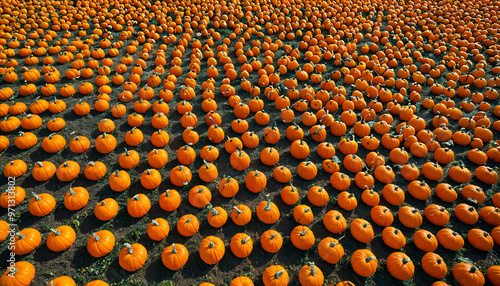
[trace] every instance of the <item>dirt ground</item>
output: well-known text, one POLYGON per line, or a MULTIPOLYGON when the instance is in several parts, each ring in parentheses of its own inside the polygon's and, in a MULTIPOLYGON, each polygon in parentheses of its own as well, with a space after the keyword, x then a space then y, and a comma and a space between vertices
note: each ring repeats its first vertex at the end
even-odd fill
MULTIPOLYGON (((307 261, 314 261, 323 272, 328 283, 350 280, 357 285, 398 285, 402 283, 391 276, 385 266, 385 258, 394 251, 385 245, 381 237, 382 227, 373 224, 376 236, 371 243, 363 244, 355 240, 347 229, 346 233, 334 234, 327 231, 322 222, 323 216, 330 210, 339 210, 349 223, 356 218, 364 218, 370 221, 370 207, 361 202, 361 190, 353 183, 348 191, 355 193, 359 203, 354 211, 344 211, 335 203, 338 192, 329 183, 330 174, 320 169, 322 160, 316 153, 316 143, 308 137, 304 138, 312 150, 307 159, 318 165, 318 176, 313 182, 304 180, 296 175, 296 166, 302 161, 292 157, 289 152, 290 142, 283 136, 288 125, 279 120, 280 113, 271 101, 264 98, 266 110, 281 130, 281 140, 274 147, 280 151, 280 164, 293 171, 293 185, 300 190, 300 203, 311 205, 307 198, 307 190, 313 185, 323 186, 330 194, 330 202, 324 207, 311 207, 315 218, 310 227, 316 236, 316 243, 309 251, 299 251, 289 241, 290 232, 297 225, 292 216, 293 206, 285 205, 280 198, 280 191, 285 185, 272 179, 272 167, 263 165, 258 158, 262 149, 269 146, 263 139, 264 126, 256 124, 252 114, 247 118, 250 130, 258 134, 261 140, 258 148, 245 150, 253 160, 246 171, 240 172, 231 168, 228 155, 224 150, 224 142, 216 145, 220 150, 220 156, 215 163, 219 171, 219 179, 207 185, 213 194, 212 205, 221 206, 229 212, 232 206, 240 203, 248 205, 253 211, 251 223, 241 228, 230 220, 220 229, 211 228, 206 219, 207 211, 195 208, 189 204, 187 196, 190 187, 204 183, 197 177, 197 171, 203 164, 199 158, 189 167, 193 172, 193 179, 187 187, 179 188, 171 184, 168 178, 170 170, 179 164, 176 158, 176 150, 184 145, 179 114, 174 110, 179 100, 177 87, 170 105, 168 133, 171 141, 165 148, 169 156, 169 163, 161 170, 162 184, 156 190, 145 190, 140 183, 140 174, 148 168, 147 155, 154 148, 150 141, 151 134, 155 131, 150 124, 153 110, 144 113, 145 123, 140 129, 145 135, 143 143, 131 149, 138 151, 141 157, 140 164, 129 172, 133 184, 125 193, 115 193, 108 187, 108 178, 112 171, 119 169, 118 157, 125 149, 124 136, 130 128, 125 120, 133 111, 133 101, 126 103, 128 113, 120 119, 113 118, 110 111, 100 113, 94 110, 82 118, 74 114, 73 106, 81 99, 91 104, 96 100, 97 92, 85 97, 77 92, 73 97, 63 99, 67 105, 67 110, 57 115, 65 119, 66 127, 59 132, 68 142, 77 135, 91 138, 91 148, 83 154, 73 154, 67 147, 57 154, 45 153, 40 142, 51 133, 45 126, 52 116, 48 111, 40 115, 44 121, 42 127, 33 131, 39 138, 38 145, 23 152, 12 145, 17 131, 6 135, 12 143, 0 156, 0 165, 4 166, 13 159, 22 159, 29 165, 27 173, 16 180, 16 184, 26 189, 27 199, 16 208, 18 229, 35 228, 42 233, 43 241, 33 253, 15 259, 30 261, 36 267, 36 277, 31 285, 44 285, 53 278, 64 275, 72 276, 79 286, 95 279, 103 279, 113 285, 197 285, 202 282, 211 282, 217 285, 227 285, 238 275, 250 276, 256 285, 263 285, 261 274, 269 265, 280 264, 286 268, 291 278, 290 285, 299 285, 298 272, 307 261), (34 163, 43 160, 51 161, 57 166, 67 160, 75 160, 81 167, 83 172, 72 182, 61 182, 55 177, 44 183, 35 181, 31 175, 34 163), (148 258, 143 268, 133 273, 126 272, 118 265, 118 254, 125 242, 142 244, 148 249, 148 258), (369 248, 379 260, 379 269, 372 277, 365 279, 353 273, 349 259, 350 255, 359 248, 369 248), (87 253, 86 244, 92 233, 106 228, 114 233, 117 243, 113 252, 103 258, 95 259, 87 253), (47 248, 45 241, 50 229, 61 225, 70 225, 77 231, 77 240, 71 248, 61 253, 52 252, 47 248), (209 266, 200 259, 198 248, 202 238, 213 234, 226 242, 226 255, 217 265, 209 266), (98 134, 97 123, 105 118, 113 119, 117 129, 112 133, 118 140, 118 147, 108 155, 99 154, 92 145, 98 134), (164 268, 161 259, 162 250, 172 243, 182 243, 189 251, 189 259, 184 268, 175 272, 164 268), (318 256, 317 242, 329 236, 340 239, 345 251, 345 257, 336 265, 327 264, 318 256), (53 194, 57 202, 55 211, 43 218, 34 217, 27 211, 30 192, 53 194), (63 198, 71 185, 84 187, 91 193, 88 205, 78 212, 69 211, 64 207, 63 198), (254 210, 268 193, 281 212, 281 219, 271 226, 258 221, 254 210), (254 242, 254 249, 249 257, 241 260, 232 254, 229 248, 230 237, 239 232, 250 234, 254 242), (101 200, 109 197, 116 199, 121 207, 118 215, 108 223, 95 219, 93 207, 101 200), (153 207, 142 219, 131 218, 126 209, 127 200, 138 193, 147 194, 153 207), (259 237, 267 229, 276 229, 284 238, 283 248, 276 254, 267 253, 260 246, 259 237), (167 238, 159 243, 147 238, 146 229, 151 219, 163 217, 169 222, 171 230, 167 238), (201 222, 198 234, 188 238, 181 236, 175 228, 177 220, 184 214, 195 214, 201 222), (245 174, 256 169, 264 172, 269 180, 266 189, 258 194, 251 193, 244 186, 245 174), (175 212, 164 212, 158 205, 159 196, 167 189, 177 189, 182 197, 182 203, 175 212), (228 199, 221 196, 216 187, 224 174, 239 180, 240 190, 234 198, 228 199), (107 175, 97 183, 84 178, 83 169, 89 161, 100 161, 107 165, 107 175)), ((444 281, 453 285, 452 266, 461 261, 471 261, 485 273, 489 266, 500 264, 498 245, 488 252, 476 251, 466 240, 463 250, 452 252, 439 246, 436 252, 444 258, 450 270, 444 281)), ((390 205, 381 198, 381 204, 388 206, 395 215, 393 226, 399 228, 405 235, 408 241, 403 251, 411 257, 416 267, 415 276, 404 285, 431 285, 435 280, 423 272, 419 262, 425 253, 416 248, 411 238, 416 230, 407 228, 400 223, 396 215, 399 208, 390 205)), ((197 79, 196 98, 191 102, 200 122, 195 129, 200 135, 199 143, 194 147, 198 155, 203 146, 212 144, 206 136, 207 126, 202 122, 205 114, 201 108, 201 83, 206 80, 206 63, 202 63, 202 71, 197 79)), ((219 89, 224 72, 220 63, 215 94, 225 133, 231 137, 241 137, 231 130, 231 122, 236 118, 219 89)), ((428 201, 419 201, 407 194, 405 203, 423 211, 427 205, 434 203, 445 206, 452 215, 455 205, 467 201, 461 196, 453 203, 442 202, 434 193, 428 201)), ((499 190, 499 183, 489 187, 475 178, 470 181, 487 191, 487 199, 482 205, 475 205, 477 210, 486 205, 492 205, 491 195, 499 190)), ((468 147, 454 146, 455 160, 462 160, 472 172, 476 166, 466 158, 468 147)), ((462 223, 453 214, 447 226, 465 236, 472 227, 462 223)), ((0 244, 0 269, 6 269, 8 256, 7 241, 0 244)), ((178 80, 178 86, 184 81, 189 67, 190 51, 183 56, 183 74, 178 80)), ((37 95, 22 97, 16 93, 7 104, 21 101, 29 105, 37 95)), ((246 104, 252 97, 240 89, 240 80, 231 83, 246 104)), ((345 157, 337 149, 340 138, 328 133, 327 141, 335 145, 340 161, 345 157)), ((434 117, 433 111, 420 108, 417 114, 428 122, 434 117)), ((420 229, 427 229, 435 234, 440 228, 425 219, 420 229)), ((425 158, 411 157, 410 161, 420 165, 434 158, 430 151, 425 158)), ((149 59, 140 88, 152 72, 154 58, 149 59)), ((110 107, 114 104, 123 88, 112 86, 110 107)), ((68 81, 63 76, 56 85, 58 89, 66 84, 78 85, 82 80, 68 81)), ((408 183, 397 172, 395 183, 406 190, 408 183)), ((489 231, 493 228, 480 219, 473 227, 489 231)), ((378 151, 385 156, 388 165, 392 165, 387 148, 380 147, 378 151)), ((339 68, 327 61, 326 77, 339 68)), ((0 80, 0 89, 8 85, 16 90, 23 84, 20 80, 11 86, 0 80)), ((296 121, 307 133, 309 129, 300 123, 300 113, 295 111, 296 121)), ((440 182, 451 182, 445 175, 441 181, 428 183, 432 189, 440 182)), ((55 64, 62 75, 70 65, 55 64)), ((433 97, 428 86, 422 92, 423 97, 433 97)), ((449 120, 453 132, 459 129, 457 121, 449 120)), ((358 156, 364 159, 368 152, 360 146, 358 156)), ((6 220, 8 210, 0 209, 0 219, 6 220)), ((158 99, 162 86, 155 88, 155 97, 151 103, 158 99)), ((384 184, 377 182, 373 188, 380 192, 384 184)), ((113 59, 116 64, 126 52, 122 48, 120 56, 113 59)), ((7 180, 1 175, 0 185, 6 188, 7 180)), ((255 84, 259 78, 254 72, 250 80, 255 84)), ((342 167, 341 171, 354 178, 355 174, 350 173, 342 167)), ((284 55, 284 51, 278 51, 275 60, 284 55)), ((44 83, 43 79, 35 83, 39 89, 44 83)), ((290 72, 280 79, 295 77, 290 72)), ((227 36, 231 30, 225 29, 220 33, 227 36)), ((235 57, 234 48, 230 47, 230 56, 235 57)), ((345 84, 349 94, 354 88, 345 84)), ((233 60, 238 72, 241 65, 233 60)), ((500 139, 498 132, 494 132, 494 139, 500 139)), ((499 167, 488 160, 489 167, 499 167)), ((396 115, 394 127, 400 122, 396 115)), ((449 165, 442 168, 446 175, 449 165)), ((172 59, 168 51, 167 64, 172 59)), ((128 79, 130 69, 123 76, 128 79)), ((343 85, 343 81, 337 81, 336 85, 343 85)), ((491 77, 491 68, 486 75, 491 77)), ((41 69, 42 63, 34 67, 41 69)), ((257 59, 263 60, 262 53, 257 59)), ((375 137, 382 138, 373 132, 375 137)))

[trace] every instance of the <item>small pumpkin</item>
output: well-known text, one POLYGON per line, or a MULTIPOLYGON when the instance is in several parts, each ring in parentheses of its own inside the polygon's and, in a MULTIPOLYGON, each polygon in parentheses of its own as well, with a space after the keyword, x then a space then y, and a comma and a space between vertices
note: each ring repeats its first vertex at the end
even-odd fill
POLYGON ((119 265, 124 269, 130 272, 139 270, 143 266, 147 259, 147 251, 145 247, 138 243, 135 243, 131 245, 127 243, 124 244, 125 247, 120 251, 119 256, 119 265))
POLYGON ((173 244, 165 248, 162 253, 162 261, 165 266, 169 269, 175 271, 181 269, 185 265, 187 261, 189 256, 189 252, 185 246, 181 244, 177 244, 173 243, 173 244))

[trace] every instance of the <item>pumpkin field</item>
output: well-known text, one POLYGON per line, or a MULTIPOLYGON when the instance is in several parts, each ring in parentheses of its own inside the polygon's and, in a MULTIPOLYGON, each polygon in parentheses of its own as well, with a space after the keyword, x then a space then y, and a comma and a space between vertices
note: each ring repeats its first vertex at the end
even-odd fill
POLYGON ((500 0, 255 0, 160 0, 1 0, 0 5, 0 155, 0 276, 0 286, 48 285, 53 286, 211 286, 465 285, 500 285, 500 182, 500 0))

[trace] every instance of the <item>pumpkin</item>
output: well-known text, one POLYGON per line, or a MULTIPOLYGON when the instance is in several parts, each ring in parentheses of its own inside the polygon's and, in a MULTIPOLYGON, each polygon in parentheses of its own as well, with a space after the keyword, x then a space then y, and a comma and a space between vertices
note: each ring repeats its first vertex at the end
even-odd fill
POLYGON ((159 203, 161 208, 166 211, 172 211, 176 210, 179 206, 181 202, 181 199, 179 193, 175 190, 171 189, 167 189, 160 197, 159 199, 159 203))
POLYGON ((23 188, 18 186, 9 186, 0 196, 0 206, 7 209, 8 208, 13 208, 17 206, 23 202, 25 198, 25 192, 23 188))
POLYGON ((309 262, 307 265, 305 265, 300 269, 299 274, 299 280, 302 286, 303 285, 318 286, 322 286, 324 281, 324 277, 323 273, 313 262, 309 262))
POLYGON ((278 221, 280 217, 280 212, 278 208, 275 204, 271 202, 269 195, 266 195, 266 201, 262 201, 257 207, 256 211, 258 219, 261 221, 267 224, 272 224, 278 221))
POLYGON ((401 249, 405 246, 406 242, 406 239, 402 232, 398 229, 390 226, 383 229, 382 234, 382 238, 385 244, 390 247, 394 249, 401 249))
POLYGON ((457 282, 461 285, 485 285, 485 280, 484 275, 474 266, 468 263, 460 262, 455 265, 452 270, 453 276, 457 282))
POLYGON ((500 281, 499 280, 499 274, 500 266, 496 265, 492 265, 494 266, 489 267, 486 274, 487 274, 488 280, 494 285, 498 285, 500 281))
POLYGON ((288 205, 293 205, 297 203, 299 199, 299 195, 298 191, 294 186, 290 184, 290 185, 283 188, 280 193, 280 196, 283 202, 288 205))
POLYGON ((343 247, 338 240, 335 239, 330 237, 327 237, 320 241, 318 245, 318 253, 322 259, 331 264, 335 264, 339 262, 340 260, 344 255, 344 249, 343 247))
POLYGON ((188 197, 188 199, 191 205, 197 208, 202 208, 206 206, 211 201, 212 197, 210 190, 206 187, 202 185, 197 185, 190 189, 188 197))
POLYGON ((221 207, 215 207, 215 208, 209 203, 208 202, 207 207, 209 210, 209 212, 207 216, 207 219, 209 223, 212 227, 219 228, 223 226, 226 222, 228 217, 227 212, 221 207))
POLYGON ((199 228, 199 221, 195 216, 191 214, 188 214, 183 216, 178 220, 177 225, 177 229, 179 233, 183 236, 188 237, 192 236, 198 232, 199 228))
POLYGON ((414 241, 416 247, 423 251, 428 252, 432 252, 436 250, 438 245, 438 241, 434 235, 430 232, 426 230, 422 229, 420 229, 415 232, 413 236, 413 243, 414 241))
POLYGON ((448 269, 446 264, 441 256, 435 253, 431 252, 427 252, 422 258, 421 263, 423 270, 429 275, 434 278, 439 279, 444 278, 446 275, 448 269))
POLYGON ((35 267, 31 263, 24 261, 16 261, 12 266, 11 264, 0 278, 0 285, 20 285, 24 286, 26 285, 30 285, 35 276, 35 267))
POLYGON ((88 138, 84 136, 77 136, 74 138, 70 140, 72 141, 69 141, 69 148, 71 151, 72 152, 78 154, 82 153, 88 150, 90 146, 90 142, 88 138))
POLYGON ((30 213, 35 216, 42 217, 47 215, 53 211, 55 207, 56 203, 56 202, 53 196, 49 194, 45 193, 41 194, 37 194, 33 193, 33 197, 30 199, 28 208, 30 213))
POLYGON ((294 228, 291 233, 290 236, 292 243, 295 247, 301 250, 307 250, 311 248, 314 244, 315 242, 315 237, 313 232, 306 226, 301 225, 294 228))
POLYGON ((110 220, 115 217, 118 212, 118 204, 114 199, 110 198, 107 198, 96 204, 96 206, 94 209, 94 213, 99 220, 106 221, 110 220))
POLYGON ((139 270, 143 266, 147 259, 147 251, 145 247, 138 243, 135 243, 131 245, 127 243, 124 243, 125 248, 122 249, 119 254, 119 265, 124 269, 130 272, 139 270))
POLYGON ((271 265, 265 269, 262 276, 262 280, 264 284, 264 286, 283 286, 288 285, 289 281, 289 275, 285 268, 284 268, 280 265, 271 265))
POLYGON ((323 223, 327 230, 333 233, 340 233, 344 231, 346 229, 347 225, 346 219, 344 217, 341 213, 335 210, 330 210, 332 211, 327 212, 323 218, 323 223))
POLYGON ((206 264, 213 265, 218 263, 223 257, 225 253, 225 247, 223 242, 220 238, 213 236, 208 236, 201 241, 199 248, 199 253, 201 258, 206 264))
POLYGON ((251 219, 252 213, 249 207, 245 205, 239 204, 241 205, 234 206, 231 215, 231 217, 234 223, 241 226, 246 225, 251 219))
POLYGON ((266 187, 267 183, 267 178, 264 173, 261 172, 257 170, 248 173, 245 179, 245 185, 249 191, 253 192, 254 193, 258 193, 260 192, 266 187))
POLYGON ((280 156, 278 150, 272 147, 267 147, 263 149, 260 154, 260 159, 262 163, 268 166, 273 166, 277 164, 279 160, 280 156))
POLYGON ((16 233, 14 237, 14 245, 13 252, 17 255, 25 255, 31 252, 37 248, 40 244, 42 239, 41 235, 39 231, 33 228, 26 228, 16 233))
POLYGON ((209 183, 216 180, 218 176, 218 172, 217 167, 213 164, 206 161, 204 161, 198 172, 199 176, 201 180, 207 183, 209 183))
POLYGON ((144 216, 150 210, 151 206, 150 200, 149 200, 148 196, 147 196, 143 194, 138 194, 129 199, 129 200, 127 204, 127 211, 132 217, 137 218, 144 216))
POLYGON ((230 248, 232 252, 235 256, 240 258, 244 258, 249 256, 253 249, 253 242, 251 238, 251 237, 244 233, 236 233, 232 238, 230 244, 230 248))
POLYGON ((175 167, 170 171, 170 175, 169 175, 171 183, 175 185, 176 186, 183 186, 188 185, 192 178, 192 175, 191 170, 187 167, 180 165, 175 167))
POLYGON ((378 262, 374 254, 370 250, 366 249, 357 249, 352 255, 350 260, 353 270, 359 275, 363 277, 369 277, 375 273, 378 266, 378 262))
POLYGON ((90 255, 97 258, 105 256, 110 253, 113 249, 115 245, 115 237, 110 231, 106 230, 102 230, 92 234, 87 243, 87 249, 90 255))
POLYGON ((467 235, 467 239, 471 245, 477 249, 484 251, 488 251, 492 249, 494 245, 494 241, 493 239, 488 232, 484 231, 480 229, 475 228, 470 230, 469 231, 467 235))
POLYGON ((399 221, 405 226, 409 228, 415 228, 419 227, 422 223, 422 217, 418 209, 408 206, 404 206, 399 209, 398 214, 399 221))
POLYGON ((6 177, 10 177, 17 178, 23 175, 27 171, 27 167, 26 163, 22 160, 17 159, 10 162, 5 165, 4 170, 4 174, 6 177))
POLYGON ((64 204, 67 209, 72 211, 79 210, 86 206, 88 202, 89 198, 89 194, 87 190, 85 188, 81 187, 75 187, 69 189, 64 198, 64 204))
POLYGON ((51 250, 55 252, 65 251, 72 246, 76 239, 76 234, 74 230, 70 226, 64 225, 55 229, 51 229, 51 233, 47 236, 47 247, 51 250))
POLYGON ((105 164, 101 162, 97 161, 92 161, 87 164, 87 165, 84 170, 84 176, 88 179, 94 181, 100 180, 102 178, 106 175, 107 169, 105 164))
POLYGON ((444 207, 435 204, 431 204, 426 207, 426 208, 424 212, 426 218, 432 223, 439 226, 443 226, 447 223, 448 223, 450 216, 448 212, 444 207))
POLYGON ((125 191, 129 187, 131 183, 130 181, 130 177, 126 171, 121 170, 117 170, 111 174, 109 178, 109 185, 112 190, 116 192, 121 192, 125 191))
POLYGON ((139 153, 133 150, 130 150, 130 151, 126 148, 125 147, 125 152, 121 154, 120 155, 118 159, 120 167, 124 169, 132 169, 138 165, 139 163, 139 153))
POLYGON ((61 181, 66 182, 74 180, 79 174, 80 172, 80 167, 78 163, 74 161, 67 161, 63 163, 57 168, 56 174, 57 178, 61 181))
POLYGON ((165 266, 169 269, 175 271, 181 269, 185 265, 187 261, 189 256, 189 252, 185 246, 181 244, 177 244, 173 243, 173 244, 165 248, 162 253, 162 261, 165 266))
POLYGON ((90 282, 85 285, 86 286, 109 286, 109 284, 101 280, 94 280, 90 282))
POLYGON ((165 219, 161 218, 156 218, 148 225, 147 230, 148 237, 156 241, 160 241, 167 237, 170 230, 168 222, 165 219))
POLYGON ((283 244, 283 239, 280 233, 274 230, 267 230, 262 234, 260 238, 260 242, 262 247, 266 252, 273 253, 277 253, 281 248, 283 244))
POLYGON ((240 276, 235 278, 234 278, 229 285, 230 286, 254 286, 254 285, 253 281, 249 278, 245 276, 240 276))
POLYGON ((453 251, 457 251, 461 249, 464 245, 464 240, 462 236, 461 236, 456 232, 450 229, 446 228, 439 230, 436 236, 436 237, 440 244, 446 249, 453 251))
POLYGON ((356 218, 351 224, 350 229, 351 233, 355 239, 359 241, 359 242, 366 243, 370 242, 373 238, 374 237, 374 233, 373 229, 371 225, 368 221, 365 220, 360 218, 356 218))
POLYGON ((390 274, 394 277, 399 280, 406 280, 410 279, 413 275, 415 270, 413 263, 409 257, 405 253, 399 252, 393 252, 388 256, 387 261, 387 267, 390 274))
POLYGON ((474 224, 478 221, 479 215, 477 211, 474 207, 464 203, 460 203, 462 204, 458 204, 455 208, 455 216, 462 222, 469 225, 473 225, 474 224))

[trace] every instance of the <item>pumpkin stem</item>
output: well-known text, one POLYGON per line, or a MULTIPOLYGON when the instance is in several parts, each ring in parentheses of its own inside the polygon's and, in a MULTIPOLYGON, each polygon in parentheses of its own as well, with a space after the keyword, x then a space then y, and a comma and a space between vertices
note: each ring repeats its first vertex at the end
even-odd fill
POLYGON ((133 254, 133 250, 130 244, 129 243, 125 243, 124 246, 128 248, 128 252, 129 254, 133 254))
POLYGON ((402 261, 403 265, 409 262, 411 262, 409 258, 405 257, 402 259, 402 261))
POLYGON ((32 193, 33 197, 37 200, 35 201, 40 201, 41 199, 41 197, 40 197, 35 193, 34 192, 32 193))
POLYGON ((377 258, 373 256, 369 256, 371 257, 367 257, 365 260, 366 263, 371 262, 369 261, 374 260, 377 258))
POLYGON ((214 247, 215 247, 215 245, 211 240, 208 247, 210 249, 214 247))
POLYGON ((245 244, 249 241, 251 241, 249 240, 251 239, 249 235, 246 239, 242 239, 241 244, 245 244))
POLYGON ((130 156, 130 154, 127 148, 125 148, 125 152, 126 156, 130 156))
POLYGON ((242 212, 242 210, 238 209, 238 207, 237 206, 233 206, 233 209, 239 214, 243 213, 242 212))
POLYGON ((213 216, 216 216, 220 214, 216 209, 212 207, 213 206, 209 203, 208 202, 207 206, 212 213, 213 216))
POLYGON ((100 237, 95 233, 93 233, 93 236, 96 242, 100 240, 100 237))
POLYGON ((203 160, 204 165, 206 169, 209 169, 211 167, 207 164, 209 163, 205 160, 203 160))
POLYGON ((274 276, 274 279, 279 279, 279 278, 284 272, 284 270, 279 270, 281 271, 276 272, 274 276))
POLYGON ((172 252, 173 254, 177 254, 177 249, 176 251, 175 243, 172 243, 172 252))
POLYGON ((73 196, 77 193, 76 192, 75 193, 71 187, 70 186, 69 193, 70 193, 72 197, 73 196))
POLYGON ((16 234, 20 239, 24 239, 26 236, 24 234, 20 233, 16 233, 16 234))
POLYGON ((116 177, 119 177, 119 170, 116 170, 114 173, 116 177))
POLYGON ((56 237, 57 236, 61 235, 61 231, 54 229, 51 228, 50 231, 54 233, 55 233, 56 237))
POLYGON ((37 165, 37 163, 40 167, 44 167, 43 163, 40 161, 39 161, 34 164, 37 165))
POLYGON ((316 272, 315 274, 315 266, 314 262, 308 262, 309 267, 310 265, 311 271, 311 276, 315 276, 316 272))
POLYGON ((266 195, 267 200, 267 204, 265 208, 266 211, 270 211, 271 209, 271 200, 269 196, 269 194, 266 195))
POLYGON ((152 220, 153 225, 158 226, 159 224, 156 220, 152 220))
POLYGON ((301 237, 302 236, 305 236, 307 232, 307 230, 305 230, 299 233, 301 237))
POLYGON ((469 271, 471 273, 475 273, 477 270, 478 269, 474 266, 472 266, 469 271))

